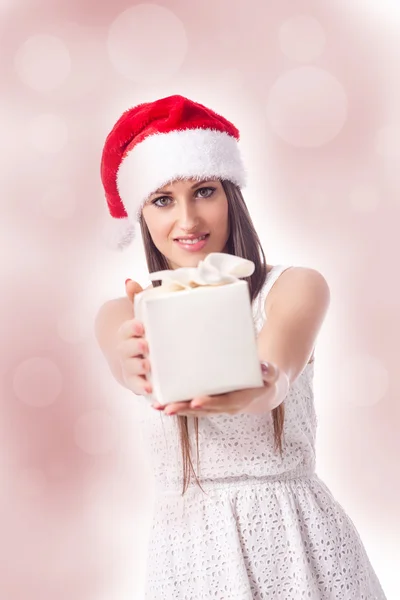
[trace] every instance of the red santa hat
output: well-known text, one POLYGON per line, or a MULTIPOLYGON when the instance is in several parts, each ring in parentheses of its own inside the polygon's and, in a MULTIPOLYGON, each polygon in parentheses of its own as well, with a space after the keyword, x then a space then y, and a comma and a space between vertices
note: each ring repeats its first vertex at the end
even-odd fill
POLYGON ((101 165, 101 175, 109 211, 114 223, 111 242, 114 248, 122 249, 129 245, 134 237, 135 223, 140 215, 143 204, 157 189, 177 179, 219 179, 228 180, 241 187, 245 184, 245 171, 238 146, 239 132, 232 123, 204 106, 179 95, 175 95, 148 103, 141 104, 124 112, 107 137, 103 151, 101 165))

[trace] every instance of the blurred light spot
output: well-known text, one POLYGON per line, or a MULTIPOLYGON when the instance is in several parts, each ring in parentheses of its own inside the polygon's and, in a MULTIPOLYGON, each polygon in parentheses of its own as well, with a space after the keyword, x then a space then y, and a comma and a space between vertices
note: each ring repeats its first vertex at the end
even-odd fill
POLYGON ((21 496, 34 497, 38 497, 42 495, 46 486, 46 478, 44 473, 40 469, 30 468, 24 468, 16 475, 16 486, 21 496))
POLYGON ((107 45, 110 59, 115 69, 125 77, 139 83, 154 83, 174 75, 180 68, 184 60, 187 50, 187 37, 183 23, 168 9, 155 4, 139 4, 126 10, 119 15, 110 26, 107 45))
POLYGON ((36 407, 45 407, 53 403, 60 394, 63 386, 63 379, 60 370, 54 362, 46 358, 34 357, 24 361, 17 366, 14 373, 13 381, 13 385, 16 396, 26 404, 36 407))
POLYGON ((359 212, 371 212, 376 210, 378 206, 380 201, 380 197, 378 191, 374 187, 370 185, 365 184, 358 186, 352 190, 349 196, 350 202, 353 209, 359 212))
POLYGON ((68 187, 67 185, 56 184, 58 185, 53 185, 46 190, 40 200, 39 205, 45 215, 55 219, 67 219, 73 216, 76 208, 76 200, 75 196, 68 187))
POLYGON ((35 90, 41 92, 48 92, 60 86, 68 76, 70 71, 71 65, 70 55, 66 46, 62 40, 54 36, 43 34, 45 35, 35 35, 27 39, 24 43, 18 50, 15 57, 15 68, 19 77, 26 85, 35 90))
POLYGON ((82 342, 91 337, 94 326, 93 321, 93 314, 83 308, 71 310, 61 316, 58 321, 57 326, 57 330, 60 337, 62 339, 66 342, 73 344, 82 342))
POLYGON ((291 18, 284 22, 279 31, 279 41, 282 52, 290 59, 300 62, 309 62, 319 57, 323 52, 325 45, 326 38, 323 28, 316 18, 304 15, 300 15, 291 18))
POLYGON ((383 127, 378 130, 376 140, 376 150, 378 154, 386 158, 392 159, 396 159, 400 160, 400 127, 393 125, 392 127, 388 126, 383 127))
POLYGON ((97 455, 98 454, 106 454, 112 451, 116 445, 117 441, 117 429, 115 419, 103 411, 97 410, 93 410, 79 417, 76 423, 75 428, 75 442, 80 448, 89 454, 97 455))
POLYGON ((324 69, 311 66, 304 66, 292 70, 280 76, 270 90, 267 109, 268 118, 273 131, 286 142, 297 147, 316 147, 326 144, 331 141, 339 134, 345 123, 347 115, 347 98, 343 87, 337 79, 324 69))
POLYGON ((38 150, 45 153, 55 153, 61 151, 68 141, 68 129, 64 120, 58 116, 53 114, 43 114, 33 118, 29 126, 29 133, 30 141, 33 147, 38 150))
POLYGON ((360 355, 347 358, 337 369, 337 381, 341 396, 347 403, 358 406, 372 406, 380 402, 387 392, 389 384, 389 378, 388 371, 378 359, 368 355, 360 355))

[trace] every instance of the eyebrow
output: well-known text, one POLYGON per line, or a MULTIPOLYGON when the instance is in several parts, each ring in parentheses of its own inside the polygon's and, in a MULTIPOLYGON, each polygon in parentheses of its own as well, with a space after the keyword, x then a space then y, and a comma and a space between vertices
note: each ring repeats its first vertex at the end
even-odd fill
MULTIPOLYGON (((208 180, 203 180, 192 185, 190 189, 193 189, 205 183, 210 183, 216 180, 210 179, 206 179, 208 180)), ((156 190, 152 195, 152 196, 156 194, 162 194, 160 193, 172 195, 173 192, 168 190, 156 190)))

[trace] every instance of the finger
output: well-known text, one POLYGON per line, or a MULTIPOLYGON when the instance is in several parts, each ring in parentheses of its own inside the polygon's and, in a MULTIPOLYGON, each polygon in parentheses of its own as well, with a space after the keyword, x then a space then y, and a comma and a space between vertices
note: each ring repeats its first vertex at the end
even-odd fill
POLYGON ((209 417, 210 415, 210 413, 205 411, 186 411, 188 412, 177 413, 174 415, 167 415, 170 416, 177 416, 196 417, 198 418, 203 417, 209 417))
POLYGON ((165 407, 165 406, 160 404, 160 403, 157 402, 159 401, 155 401, 152 405, 152 409, 153 408, 157 410, 161 410, 163 411, 165 407))
POLYGON ((167 406, 166 405, 165 411, 164 409, 165 414, 169 414, 177 412, 183 410, 187 409, 189 405, 189 401, 184 402, 172 403, 167 406))
POLYGON ((200 403, 197 399, 191 403, 190 407, 197 413, 199 411, 206 411, 207 414, 227 414, 232 415, 236 414, 243 409, 243 406, 239 405, 235 402, 234 397, 229 399, 227 397, 228 394, 222 394, 224 395, 216 396, 206 397, 207 399, 200 403))
POLYGON ((130 301, 133 302, 134 298, 135 295, 143 291, 143 289, 139 283, 130 279, 127 279, 125 283, 125 288, 126 294, 130 301))
POLYGON ((192 410, 186 410, 185 414, 193 416, 212 416, 222 414, 233 415, 238 413, 240 409, 224 406, 220 406, 218 407, 214 407, 211 409, 206 409, 204 408, 192 410))
POLYGON ((119 357, 123 360, 131 358, 148 358, 148 346, 146 341, 141 338, 132 338, 122 341, 117 347, 117 352, 119 357))
POLYGON ((166 414, 166 416, 186 416, 201 417, 210 416, 211 413, 209 411, 205 411, 191 410, 187 408, 183 409, 182 409, 176 413, 168 413, 164 411, 164 414, 166 414))
POLYGON ((125 360, 124 368, 127 373, 134 375, 140 375, 147 376, 151 371, 150 361, 145 358, 140 358, 134 357, 136 358, 129 358, 125 360))
POLYGON ((145 333, 144 327, 142 322, 136 319, 132 319, 130 320, 124 321, 121 325, 118 330, 118 337, 125 340, 134 337, 143 337, 145 333))
POLYGON ((130 375, 125 374, 124 378, 128 386, 133 390, 136 395, 141 395, 145 396, 149 394, 152 394, 153 390, 151 385, 146 378, 140 375, 130 375))
POLYGON ((279 369, 275 364, 271 363, 263 363, 261 364, 262 370, 262 377, 264 382, 270 384, 272 384, 278 379, 279 375, 279 369))
POLYGON ((222 394, 224 395, 205 396, 199 397, 192 400, 191 405, 192 408, 200 407, 200 408, 212 411, 218 411, 220 412, 222 408, 229 406, 229 401, 228 394, 222 394))
POLYGON ((204 409, 200 410, 196 409, 196 410, 191 409, 187 401, 186 406, 179 407, 179 409, 175 408, 173 409, 168 407, 164 410, 164 414, 168 416, 176 415, 177 416, 209 416, 212 412, 204 409))

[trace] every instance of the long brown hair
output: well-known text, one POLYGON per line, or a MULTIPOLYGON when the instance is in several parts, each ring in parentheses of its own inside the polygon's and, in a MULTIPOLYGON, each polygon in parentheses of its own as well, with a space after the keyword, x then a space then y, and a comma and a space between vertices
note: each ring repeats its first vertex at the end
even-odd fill
MULTIPOLYGON (((230 232, 226 247, 228 253, 253 261, 255 265, 254 274, 244 279, 248 282, 251 302, 253 302, 264 285, 267 275, 267 266, 264 252, 241 192, 239 188, 229 181, 221 181, 224 190, 228 201, 228 208, 229 228, 230 232)), ((190 440, 188 428, 188 416, 177 416, 179 426, 183 465, 183 497, 189 485, 192 472, 201 490, 200 483, 193 467, 190 449, 190 440)), ((170 268, 166 258, 155 246, 144 219, 140 216, 140 225, 149 273, 170 268)), ((275 447, 282 455, 282 439, 284 420, 284 407, 283 403, 272 411, 275 447)), ((197 452, 197 466, 199 463, 198 424, 198 417, 193 417, 195 421, 197 452)), ((153 283, 154 287, 162 284, 158 281, 153 283)))

